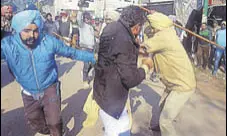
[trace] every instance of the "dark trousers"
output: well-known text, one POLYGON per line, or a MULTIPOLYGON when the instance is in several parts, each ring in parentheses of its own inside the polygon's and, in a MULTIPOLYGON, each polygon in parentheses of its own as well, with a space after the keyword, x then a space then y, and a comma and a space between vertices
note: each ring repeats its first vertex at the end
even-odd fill
POLYGON ((208 65, 210 69, 212 69, 212 65, 214 65, 215 51, 216 49, 213 44, 210 49, 209 63, 208 65))
POLYGON ((83 81, 85 82, 86 81, 90 82, 92 79, 93 78, 88 75, 93 66, 92 65, 92 64, 84 62, 83 73, 83 81))
MULTIPOLYGON (((83 72, 83 81, 86 82, 84 81, 90 82, 91 81, 93 77, 91 77, 88 75, 93 66, 91 63, 85 62, 84 61, 83 72)), ((82 50, 89 51, 89 52, 93 52, 95 50, 82 48, 82 50)), ((94 71, 93 69, 92 76, 94 75, 94 71)))
POLYGON ((25 116, 26 122, 31 128, 33 131, 38 132, 42 134, 49 134, 52 136, 62 136, 62 129, 61 110, 61 101, 59 93, 60 92, 57 88, 57 84, 54 84, 46 89, 44 93, 44 96, 38 100, 36 100, 31 96, 26 95, 22 91, 22 95, 24 106, 25 116))
POLYGON ((225 50, 218 48, 217 48, 215 52, 215 61, 214 66, 213 75, 217 75, 216 74, 218 70, 220 61, 223 55, 224 55, 224 69, 226 73, 226 50, 225 50))
POLYGON ((210 46, 206 45, 201 45, 199 44, 197 51, 198 65, 198 66, 202 65, 203 68, 206 69, 208 63, 210 50, 210 46))

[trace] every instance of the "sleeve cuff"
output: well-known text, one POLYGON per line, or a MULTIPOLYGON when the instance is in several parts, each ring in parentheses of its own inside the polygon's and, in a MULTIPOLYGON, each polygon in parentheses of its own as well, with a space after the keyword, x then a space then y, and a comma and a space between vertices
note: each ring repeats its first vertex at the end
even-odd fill
POLYGON ((139 72, 140 74, 141 80, 144 80, 146 78, 146 74, 144 69, 143 68, 139 68, 139 72))
POLYGON ((140 68, 144 69, 146 75, 149 71, 149 70, 148 66, 143 64, 140 68))

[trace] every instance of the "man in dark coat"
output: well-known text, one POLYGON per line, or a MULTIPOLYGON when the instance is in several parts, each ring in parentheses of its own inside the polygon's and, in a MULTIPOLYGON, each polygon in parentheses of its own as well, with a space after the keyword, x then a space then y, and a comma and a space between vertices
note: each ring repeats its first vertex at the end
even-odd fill
POLYGON ((55 25, 52 19, 52 17, 51 13, 47 13, 46 18, 46 20, 44 24, 44 32, 50 35, 53 35, 54 36, 53 32, 55 32, 55 25))
POLYGON ((130 136, 130 126, 128 112, 126 108, 126 102, 128 98, 129 89, 134 87, 141 83, 145 78, 145 69, 150 68, 150 65, 146 64, 146 61, 144 61, 144 65, 140 66, 144 68, 137 68, 137 61, 139 50, 139 46, 136 42, 135 39, 140 32, 143 25, 146 19, 144 11, 139 8, 135 6, 129 6, 124 9, 118 21, 115 21, 107 25, 104 29, 100 39, 100 46, 98 54, 98 62, 95 68, 94 90, 93 95, 94 99, 100 107, 99 114, 103 122, 105 129, 105 136, 120 136, 118 135, 130 136))

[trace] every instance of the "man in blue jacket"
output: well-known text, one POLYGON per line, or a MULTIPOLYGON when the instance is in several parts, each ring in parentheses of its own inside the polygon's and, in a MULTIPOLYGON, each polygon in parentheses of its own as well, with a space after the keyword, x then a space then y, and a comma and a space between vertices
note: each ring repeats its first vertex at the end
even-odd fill
POLYGON ((12 20, 12 27, 16 32, 14 35, 6 37, 1 41, 1 59, 5 59, 9 67, 15 76, 17 82, 21 85, 22 91, 22 95, 24 106, 26 122, 31 128, 37 132, 44 134, 49 134, 52 136, 62 136, 61 107, 60 108, 61 102, 59 89, 59 83, 58 79, 57 66, 55 59, 56 54, 62 56, 87 62, 95 63, 94 54, 84 51, 77 50, 73 48, 66 46, 64 43, 49 35, 42 34, 43 22, 40 13, 36 10, 25 10, 15 15, 12 20))
POLYGON ((226 23, 224 20, 221 24, 221 29, 216 32, 216 43, 224 47, 224 49, 222 49, 217 47, 215 53, 215 58, 214 69, 212 74, 215 76, 216 76, 218 70, 219 64, 220 61, 223 55, 224 55, 224 69, 226 73, 226 23))

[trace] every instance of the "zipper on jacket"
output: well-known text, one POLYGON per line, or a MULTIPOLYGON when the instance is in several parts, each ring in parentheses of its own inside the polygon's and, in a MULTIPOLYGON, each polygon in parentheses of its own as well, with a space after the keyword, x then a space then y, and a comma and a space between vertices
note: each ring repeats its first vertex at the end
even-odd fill
POLYGON ((34 62, 33 52, 31 51, 30 50, 31 54, 31 57, 32 61, 33 71, 35 76, 36 82, 36 84, 38 88, 39 91, 40 89, 40 87, 39 87, 37 75, 34 62))

